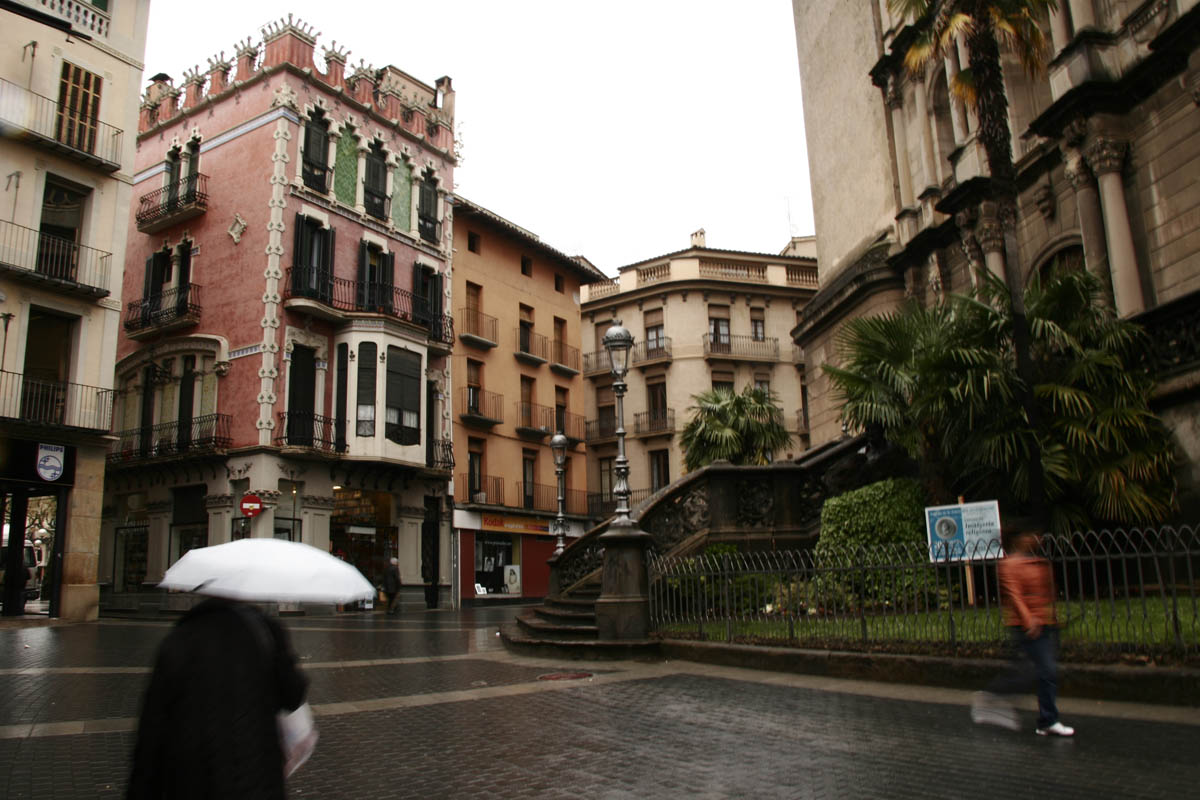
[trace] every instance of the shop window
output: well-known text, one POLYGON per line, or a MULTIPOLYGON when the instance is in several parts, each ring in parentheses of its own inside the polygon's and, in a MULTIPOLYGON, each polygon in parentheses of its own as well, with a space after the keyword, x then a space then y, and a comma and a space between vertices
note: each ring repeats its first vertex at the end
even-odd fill
POLYGON ((476 535, 475 566, 475 582, 489 593, 501 593, 507 590, 504 579, 505 566, 513 563, 514 544, 512 535, 481 533, 476 535))
POLYGON ((114 543, 113 590, 117 593, 137 592, 141 591, 147 571, 147 550, 149 529, 147 525, 136 525, 116 528, 114 543))
POLYGON ((405 446, 420 444, 421 355, 400 348, 389 346, 387 352, 387 368, 385 402, 385 435, 389 440, 405 446))
POLYGON ((371 342, 362 342, 359 347, 358 358, 356 434, 361 437, 373 437, 375 433, 377 350, 376 344, 371 342))

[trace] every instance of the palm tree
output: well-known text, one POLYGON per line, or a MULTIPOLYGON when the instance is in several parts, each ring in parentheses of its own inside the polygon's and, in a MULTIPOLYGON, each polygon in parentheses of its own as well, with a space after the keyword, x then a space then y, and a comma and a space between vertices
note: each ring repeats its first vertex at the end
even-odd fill
POLYGON ((935 502, 952 502, 956 494, 998 498, 1008 508, 1028 502, 1032 489, 1029 465, 1034 456, 1044 476, 1052 526, 1061 531, 1098 521, 1131 524, 1161 521, 1174 505, 1173 451, 1167 430, 1148 408, 1154 381, 1137 362, 1144 337, 1137 325, 1117 318, 1101 300, 1100 282, 1085 270, 1055 270, 1045 280, 1035 274, 1024 296, 1031 320, 1033 381, 1030 387, 1039 411, 1031 419, 1014 400, 1024 386, 1016 370, 1012 311, 1004 284, 989 276, 978 297, 954 297, 927 310, 914 303, 888 315, 849 321, 838 334, 843 367, 824 367, 844 401, 843 418, 854 426, 881 425, 889 439, 902 446, 921 464, 923 481, 935 502))
MULTIPOLYGON (((1036 421, 1037 406, 1027 388, 1032 382, 1029 333, 1021 287, 1022 283, 1015 236, 1018 212, 1016 178, 1008 120, 1008 105, 1000 56, 1000 46, 1016 53, 1025 69, 1033 76, 1043 73, 1049 54, 1038 19, 1058 9, 1058 0, 887 0, 890 11, 915 21, 925 21, 924 28, 905 55, 905 64, 911 73, 919 74, 931 59, 945 56, 963 36, 971 65, 960 70, 951 90, 975 110, 980 122, 978 137, 984 149, 992 181, 992 190, 1005 238, 1005 277, 1008 288, 1018 375, 1023 379, 1017 398, 1030 419, 1036 421)), ((1042 516, 1044 495, 1040 461, 1035 452, 1029 459, 1030 504, 1035 515, 1042 516)))
POLYGON ((713 389, 693 396, 694 405, 688 409, 693 415, 681 433, 681 444, 685 452, 684 467, 689 472, 717 460, 726 460, 740 465, 769 463, 775 452, 788 445, 792 439, 784 424, 783 412, 772 393, 749 385, 739 394, 726 389, 713 389))

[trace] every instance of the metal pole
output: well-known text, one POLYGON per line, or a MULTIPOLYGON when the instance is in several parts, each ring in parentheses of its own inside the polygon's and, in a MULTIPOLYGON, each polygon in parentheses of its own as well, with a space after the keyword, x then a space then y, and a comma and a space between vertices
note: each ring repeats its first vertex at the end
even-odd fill
POLYGON ((629 463, 626 455, 625 442, 626 431, 623 425, 623 398, 628 387, 622 378, 617 378, 613 384, 613 388, 616 401, 616 415, 617 427, 616 431, 618 450, 614 465, 614 470, 616 478, 614 493, 617 499, 615 514, 618 520, 628 520, 630 511, 629 502, 631 492, 628 484, 629 468, 629 463))
POLYGON ((565 517, 565 467, 556 456, 556 465, 555 469, 557 481, 557 515, 555 520, 556 536, 555 556, 561 555, 564 551, 566 522, 565 517))

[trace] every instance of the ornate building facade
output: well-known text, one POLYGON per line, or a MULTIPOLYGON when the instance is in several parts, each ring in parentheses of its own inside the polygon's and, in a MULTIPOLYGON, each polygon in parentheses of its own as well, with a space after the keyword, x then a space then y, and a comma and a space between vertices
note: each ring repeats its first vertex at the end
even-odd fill
POLYGON ((811 255, 789 254, 811 252, 811 242, 791 241, 783 256, 708 248, 703 229, 693 234, 689 248, 621 267, 617 278, 586 286, 582 305, 584 341, 590 350, 583 355, 583 372, 588 381, 586 434, 588 462, 589 512, 596 520, 611 515, 617 502, 613 494, 617 450, 615 402, 608 357, 603 346, 604 333, 618 320, 634 335, 624 406, 627 457, 630 464, 631 507, 683 475, 683 454, 678 435, 685 425, 694 394, 721 386, 739 392, 749 384, 771 390, 782 407, 793 446, 779 457, 790 459, 809 445, 805 362, 802 352, 792 346, 788 334, 817 288, 817 261, 811 255))
MULTIPOLYGON (((1143 323, 1153 342, 1147 361, 1161 382, 1153 404, 1175 435, 1183 460, 1179 474, 1184 514, 1200 511, 1200 427, 1200 339, 1195 322, 1200 312, 1200 183, 1193 178, 1200 160, 1200 5, 1196 0, 1064 0, 1043 24, 1053 48, 1046 78, 1029 78, 1014 58, 1005 54, 1003 67, 1020 195, 1015 244, 1025 281, 1056 259, 1084 265, 1101 279, 1118 315, 1143 323)), ((808 358, 814 445, 841 437, 838 405, 819 366, 836 361, 834 335, 844 319, 892 309, 909 296, 929 304, 948 292, 969 292, 985 269, 1002 275, 1006 243, 995 205, 988 197, 989 177, 975 115, 948 91, 957 71, 969 63, 964 44, 916 76, 905 69, 904 56, 920 29, 889 13, 886 0, 857 0, 836 5, 793 0, 816 219, 821 287, 791 333, 808 358)))
POLYGON ((454 186, 454 95, 449 77, 428 85, 392 66, 377 69, 364 63, 346 72, 347 51, 323 47, 324 71, 315 65, 312 28, 289 16, 236 46, 234 59, 212 56, 207 70, 188 71, 179 88, 165 74, 153 77, 140 109, 134 188, 138 201, 127 224, 130 245, 125 264, 125 302, 116 363, 115 439, 109 452, 100 569, 114 607, 136 607, 158 599, 145 593, 186 550, 243 537, 278 537, 311 544, 348 560, 378 583, 390 557, 398 557, 404 584, 450 583, 450 410, 447 402, 453 325, 450 312, 448 196, 454 186))
MULTIPOLYGON (((37 563, 40 598, 50 615, 75 620, 94 619, 98 614, 102 487, 113 404, 112 377, 122 303, 122 279, 135 159, 135 130, 149 9, 147 0, 107 3, 14 1, 0 9, 0 158, 4 214, 0 226, 0 319, 3 323, 0 353, 0 515, 10 517, 9 551, 20 565, 27 509, 34 503, 53 505, 53 522, 29 535, 49 545, 50 561, 37 563)), ((18 580, 4 585, 17 593, 5 599, 5 614, 20 614, 24 605, 18 580)))

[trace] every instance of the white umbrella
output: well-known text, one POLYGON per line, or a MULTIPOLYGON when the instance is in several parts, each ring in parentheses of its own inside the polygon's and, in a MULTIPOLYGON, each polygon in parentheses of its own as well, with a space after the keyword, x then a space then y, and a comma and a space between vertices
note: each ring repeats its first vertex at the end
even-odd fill
POLYGON ((375 589, 354 566, 310 545, 283 540, 263 538, 249 538, 218 545, 190 550, 164 574, 160 587, 248 601, 347 603, 374 597, 375 589))

